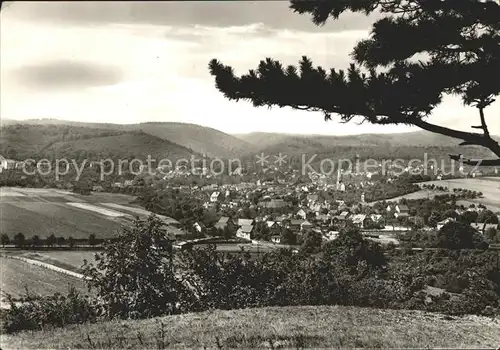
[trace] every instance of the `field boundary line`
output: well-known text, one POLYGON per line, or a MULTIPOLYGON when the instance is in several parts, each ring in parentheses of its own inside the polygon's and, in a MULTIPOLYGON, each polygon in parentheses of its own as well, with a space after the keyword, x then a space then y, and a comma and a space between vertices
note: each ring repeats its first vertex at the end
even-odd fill
POLYGON ((47 263, 36 260, 18 256, 11 255, 10 258, 19 260, 35 266, 38 266, 44 268, 75 277, 81 279, 86 279, 86 280, 90 279, 90 278, 83 275, 84 274, 76 273, 76 272, 61 268, 57 266, 47 263))

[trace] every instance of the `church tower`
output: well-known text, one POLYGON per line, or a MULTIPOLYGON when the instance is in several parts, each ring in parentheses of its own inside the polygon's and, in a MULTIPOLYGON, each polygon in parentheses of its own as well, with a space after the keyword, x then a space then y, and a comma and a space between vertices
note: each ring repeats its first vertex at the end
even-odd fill
POLYGON ((337 172, 336 187, 337 190, 340 190, 341 173, 341 169, 339 168, 337 172))

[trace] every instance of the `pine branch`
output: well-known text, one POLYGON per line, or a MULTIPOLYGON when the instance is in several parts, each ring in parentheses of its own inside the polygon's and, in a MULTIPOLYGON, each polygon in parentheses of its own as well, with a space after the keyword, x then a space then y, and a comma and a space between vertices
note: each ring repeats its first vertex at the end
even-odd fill
MULTIPOLYGON (((465 165, 478 166, 476 167, 483 166, 500 166, 500 159, 475 159, 477 160, 469 159, 462 159, 464 158, 460 159, 461 163, 461 164, 465 165)), ((455 156, 453 159, 458 160, 455 156)))
MULTIPOLYGON (((500 145, 487 134, 471 133, 459 131, 431 124, 422 120, 415 120, 413 124, 425 130, 447 136, 464 140, 465 141, 458 145, 478 145, 490 149, 493 153, 499 157, 499 159, 481 160, 473 160, 469 159, 463 161, 463 164, 471 165, 492 166, 500 166, 500 145)), ((451 159, 458 160, 452 156, 450 155, 451 159)))
MULTIPOLYGON (((377 10, 381 13, 398 14, 383 18, 374 23, 370 38, 359 42, 351 53, 355 63, 346 71, 332 69, 328 72, 320 67, 315 68, 307 57, 303 57, 298 66, 283 68, 280 62, 268 58, 260 62, 258 68, 240 77, 235 76, 231 67, 225 66, 214 59, 209 64, 210 73, 215 77, 216 86, 229 100, 247 99, 255 106, 267 106, 290 107, 294 109, 321 112, 328 121, 333 113, 339 115, 341 122, 349 122, 358 117, 363 117, 362 122, 385 125, 392 124, 414 125, 431 132, 463 140, 459 145, 479 145, 491 150, 499 159, 481 161, 481 165, 491 164, 496 165, 500 162, 500 144, 490 136, 483 110, 500 94, 500 83, 493 73, 500 70, 500 5, 490 1, 452 0, 446 1, 412 0, 292 0, 291 9, 301 14, 310 14, 315 25, 323 25, 330 17, 336 19, 344 12, 349 11, 367 14, 377 10), (464 132, 432 124, 424 120, 441 101, 443 94, 458 94, 466 105, 476 104, 480 114, 481 125, 472 128, 482 130, 482 133, 464 132), (414 63, 411 58, 423 53, 428 59, 414 63)), ((478 160, 465 160, 471 164, 477 165, 478 160)))
POLYGON ((481 128, 483 129, 484 133, 484 135, 489 136, 489 132, 487 126, 484 115, 484 108, 481 106, 478 107, 479 110, 481 122, 481 128))

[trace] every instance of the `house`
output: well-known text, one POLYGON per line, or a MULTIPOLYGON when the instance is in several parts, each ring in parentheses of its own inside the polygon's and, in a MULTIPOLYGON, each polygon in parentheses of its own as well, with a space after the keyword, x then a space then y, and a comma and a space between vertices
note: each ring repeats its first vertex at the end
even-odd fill
POLYGON ((301 228, 301 226, 304 221, 305 220, 297 219, 291 219, 288 225, 289 229, 295 232, 299 232, 301 228))
POLYGON ((269 229, 271 233, 271 235, 280 235, 281 233, 281 226, 278 222, 274 221, 266 221, 267 226, 269 229))
POLYGON ((193 228, 196 232, 201 233, 201 225, 199 223, 195 222, 193 226, 193 228))
POLYGON ((373 222, 374 223, 380 226, 385 227, 385 223, 386 224, 384 216, 380 214, 373 214, 369 216, 373 222))
POLYGON ((300 209, 296 214, 296 216, 301 218, 304 219, 306 218, 306 213, 304 209, 300 209))
POLYGON ((339 225, 340 224, 345 225, 350 218, 351 214, 349 211, 342 211, 340 215, 336 215, 332 220, 332 223, 335 224, 339 225))
POLYGON ((211 194, 210 198, 210 202, 212 203, 216 203, 215 202, 219 201, 219 200, 221 196, 221 192, 217 191, 215 191, 211 194))
POLYGON ((205 230, 206 229, 204 225, 203 224, 202 222, 201 224, 197 222, 193 225, 193 228, 198 234, 202 234, 205 230))
POLYGON ((450 222, 455 221, 455 219, 451 218, 446 218, 446 219, 441 221, 437 223, 437 229, 439 230, 445 225, 450 222))
POLYGON ((246 239, 251 239, 252 234, 254 226, 254 220, 250 219, 238 219, 238 229, 236 232, 236 236, 246 239))
POLYGON ((337 209, 337 210, 342 212, 347 210, 350 208, 344 203, 340 203, 337 209))
POLYGON ((252 219, 244 219, 240 218, 239 220, 238 218, 237 225, 240 226, 253 226, 254 224, 254 220, 252 219))
POLYGON ((350 219, 354 225, 358 226, 359 227, 363 227, 363 221, 365 220, 366 216, 365 214, 355 214, 357 215, 353 215, 350 219))
POLYGON ((309 230, 313 228, 313 226, 310 222, 306 220, 307 221, 303 221, 300 226, 301 231, 305 231, 309 230))
POLYGON ((338 191, 345 192, 346 188, 345 184, 341 181, 338 181, 337 185, 336 186, 336 190, 338 191))
POLYGON ((350 212, 348 211, 342 211, 338 217, 340 220, 340 221, 344 221, 349 218, 350 214, 350 212))
POLYGON ((245 239, 250 240, 253 230, 254 226, 252 225, 240 225, 236 232, 236 236, 245 239))
POLYGON ((18 162, 12 159, 7 159, 1 156, 0 157, 0 169, 11 170, 16 168, 17 163, 18 162))
POLYGON ((226 230, 224 229, 235 230, 237 225, 231 220, 231 218, 223 216, 219 220, 214 226, 217 229, 226 230))
POLYGON ((133 184, 133 180, 125 180, 124 182, 124 186, 127 187, 132 186, 133 184))
POLYGON ((398 204, 395 208, 396 213, 395 214, 396 218, 401 217, 409 217, 409 210, 408 206, 402 204, 398 204))
POLYGON ((0 171, 1 173, 3 169, 7 169, 8 164, 7 163, 7 159, 0 155, 0 171))

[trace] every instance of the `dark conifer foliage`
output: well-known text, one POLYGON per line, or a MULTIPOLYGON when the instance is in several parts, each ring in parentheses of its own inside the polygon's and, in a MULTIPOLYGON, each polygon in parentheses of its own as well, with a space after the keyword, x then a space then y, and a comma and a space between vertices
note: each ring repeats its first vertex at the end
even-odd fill
MULTIPOLYGON (((258 67, 239 77, 235 76, 232 68, 214 59, 209 64, 210 74, 215 77, 216 88, 231 100, 250 100, 254 106, 281 107, 289 106, 293 109, 322 112, 326 120, 331 119, 332 115, 338 115, 343 122, 355 121, 368 122, 375 124, 400 124, 413 125, 429 131, 463 140, 462 145, 480 145, 492 151, 499 159, 481 160, 481 165, 500 165, 500 145, 490 134, 484 114, 500 92, 500 5, 497 1, 471 0, 291 0, 290 8, 295 12, 312 16, 312 23, 322 25, 331 18, 336 20, 343 12, 350 11, 368 14, 376 12, 383 15, 374 23, 370 37, 357 43, 351 55, 353 61, 347 71, 331 68, 315 67, 310 59, 304 55, 297 66, 283 66, 279 61, 269 58, 261 61, 258 67), (480 132, 465 132, 435 125, 428 121, 434 108, 441 103, 444 94, 459 95, 465 104, 476 107, 477 115, 470 115, 471 127, 480 132)), ((464 160, 464 164, 476 164, 480 160, 464 160)))

